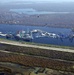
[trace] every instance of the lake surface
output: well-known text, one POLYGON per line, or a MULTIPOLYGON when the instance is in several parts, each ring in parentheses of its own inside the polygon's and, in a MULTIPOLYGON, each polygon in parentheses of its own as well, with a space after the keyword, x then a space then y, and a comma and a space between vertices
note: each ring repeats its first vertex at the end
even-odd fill
MULTIPOLYGON (((0 32, 6 33, 10 33, 14 34, 18 31, 21 30, 25 30, 26 32, 29 28, 29 31, 35 29, 39 29, 47 32, 52 33, 60 34, 61 33, 65 35, 68 35, 74 33, 70 30, 72 29, 61 28, 57 28, 47 27, 33 26, 29 26, 17 25, 8 25, 0 24, 0 32)), ((58 45, 65 46, 74 46, 74 38, 71 42, 69 39, 61 39, 63 40, 60 39, 48 37, 41 37, 39 38, 34 38, 32 41, 32 42, 46 44, 58 45)))

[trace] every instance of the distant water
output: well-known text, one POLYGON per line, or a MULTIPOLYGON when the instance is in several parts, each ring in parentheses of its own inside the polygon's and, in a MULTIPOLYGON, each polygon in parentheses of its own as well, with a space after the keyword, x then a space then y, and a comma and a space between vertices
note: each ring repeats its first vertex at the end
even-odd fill
POLYGON ((4 73, 0 73, 0 75, 4 75, 4 73))
MULTIPOLYGON (((58 28, 46 27, 34 26, 30 26, 16 25, 6 25, 0 24, 0 32, 6 33, 10 33, 14 34, 18 31, 21 30, 25 30, 25 31, 29 30, 38 29, 49 32, 58 34, 63 33, 61 34, 67 35, 72 34, 72 33, 71 29, 62 28, 58 28)), ((45 37, 40 38, 42 37, 38 38, 34 38, 32 41, 32 42, 46 44, 58 45, 65 46, 74 46, 74 38, 71 42, 69 39, 59 39, 53 38, 49 37, 51 38, 45 37)))
POLYGON ((32 8, 28 8, 26 9, 10 9, 10 11, 13 11, 21 14, 22 13, 29 15, 33 15, 40 14, 66 14, 71 12, 55 12, 43 11, 38 11, 32 8))

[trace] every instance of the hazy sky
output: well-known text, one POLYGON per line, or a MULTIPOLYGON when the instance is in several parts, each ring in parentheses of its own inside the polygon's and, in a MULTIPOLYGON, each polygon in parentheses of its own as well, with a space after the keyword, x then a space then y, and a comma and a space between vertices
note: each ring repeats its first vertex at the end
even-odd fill
POLYGON ((45 1, 56 2, 74 2, 74 0, 0 0, 0 2, 6 2, 17 1, 45 1))

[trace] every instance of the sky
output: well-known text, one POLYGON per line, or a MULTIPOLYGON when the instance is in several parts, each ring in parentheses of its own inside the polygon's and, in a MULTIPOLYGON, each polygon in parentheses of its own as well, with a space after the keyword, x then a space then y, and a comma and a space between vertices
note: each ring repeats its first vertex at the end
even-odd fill
POLYGON ((35 1, 33 2, 44 1, 55 2, 74 2, 74 0, 0 0, 0 2, 10 2, 21 1, 35 1))

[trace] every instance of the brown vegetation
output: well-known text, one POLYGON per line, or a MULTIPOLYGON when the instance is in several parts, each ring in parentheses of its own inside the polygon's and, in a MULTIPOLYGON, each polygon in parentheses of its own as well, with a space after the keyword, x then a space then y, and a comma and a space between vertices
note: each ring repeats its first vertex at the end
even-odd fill
POLYGON ((74 72, 74 68, 73 67, 74 63, 72 62, 62 61, 48 58, 42 57, 32 56, 28 55, 16 54, 12 53, 8 53, 0 52, 0 61, 3 62, 10 62, 14 63, 28 66, 31 66, 36 67, 34 66, 42 67, 46 68, 46 67, 58 70, 62 70, 67 71, 74 72), (56 64, 56 65, 55 66, 55 64, 56 64))
POLYGON ((65 60, 74 61, 74 53, 65 52, 61 51, 53 51, 49 49, 50 50, 44 49, 34 48, 30 47, 26 47, 22 46, 23 47, 11 45, 1 45, 0 49, 3 50, 14 52, 18 53, 16 52, 21 53, 22 53, 30 55, 39 56, 51 58, 56 59, 60 59, 65 60))

